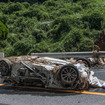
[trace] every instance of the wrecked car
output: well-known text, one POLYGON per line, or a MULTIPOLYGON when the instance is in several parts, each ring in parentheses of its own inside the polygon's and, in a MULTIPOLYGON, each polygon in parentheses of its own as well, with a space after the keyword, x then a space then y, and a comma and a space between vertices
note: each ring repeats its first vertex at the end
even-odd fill
MULTIPOLYGON (((69 89, 74 89, 79 90, 84 89, 88 89, 90 85, 91 84, 93 83, 92 80, 94 81, 93 75, 89 68, 90 67, 85 66, 84 62, 80 61, 81 62, 73 62, 59 59, 46 57, 30 56, 25 56, 23 57, 14 57, 6 59, 1 59, 0 62, 0 75, 3 80, 3 83, 10 83, 13 85, 33 86, 38 86, 48 88, 52 88, 69 89)), ((97 86, 97 80, 93 85, 97 86)))

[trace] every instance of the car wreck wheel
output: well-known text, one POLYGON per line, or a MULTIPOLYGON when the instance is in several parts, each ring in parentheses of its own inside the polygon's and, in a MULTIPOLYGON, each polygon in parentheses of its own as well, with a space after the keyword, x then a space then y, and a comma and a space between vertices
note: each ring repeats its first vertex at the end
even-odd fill
POLYGON ((0 68, 1 76, 7 76, 11 73, 9 72, 11 68, 11 64, 9 60, 5 59, 1 60, 0 61, 0 68))
POLYGON ((78 75, 78 71, 76 67, 72 65, 67 65, 63 66, 60 70, 60 78, 62 83, 66 85, 70 85, 76 82, 77 81, 79 76, 78 75))
POLYGON ((77 63, 81 61, 82 61, 82 64, 83 62, 86 67, 91 67, 91 63, 88 59, 84 58, 78 58, 77 61, 77 63))

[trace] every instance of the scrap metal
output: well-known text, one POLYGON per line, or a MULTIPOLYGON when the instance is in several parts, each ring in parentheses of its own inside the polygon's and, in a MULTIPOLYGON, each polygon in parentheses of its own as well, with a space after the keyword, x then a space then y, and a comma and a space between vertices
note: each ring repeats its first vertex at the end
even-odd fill
POLYGON ((80 60, 78 62, 74 59, 65 60, 53 58, 47 57, 29 56, 21 56, 19 57, 10 57, 6 59, 1 59, 0 62, 0 75, 3 81, 3 83, 9 83, 13 85, 31 86, 35 86, 49 88, 67 89, 80 90, 84 90, 89 89, 90 86, 95 87, 105 87, 105 82, 101 80, 94 76, 94 73, 88 65, 85 64, 87 63, 80 60))

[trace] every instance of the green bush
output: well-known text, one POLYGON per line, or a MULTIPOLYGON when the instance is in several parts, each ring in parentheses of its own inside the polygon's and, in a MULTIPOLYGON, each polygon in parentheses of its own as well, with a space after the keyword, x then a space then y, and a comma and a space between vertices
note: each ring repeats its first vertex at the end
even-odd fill
POLYGON ((94 42, 94 41, 88 38, 82 38, 81 41, 79 49, 79 51, 92 51, 93 50, 94 42))
POLYGON ((9 19, 8 15, 6 15, 2 13, 0 13, 0 21, 2 21, 5 25, 8 21, 8 17, 9 19))
POLYGON ((53 0, 48 0, 44 2, 44 5, 48 7, 51 6, 57 7, 55 6, 57 6, 57 2, 53 0))
POLYGON ((91 8, 91 4, 92 4, 96 1, 90 0, 80 0, 79 3, 84 9, 87 8, 85 9, 91 8))
POLYGON ((32 18, 33 17, 37 17, 37 20, 45 20, 49 18, 49 16, 47 12, 42 10, 39 8, 32 8, 32 7, 28 9, 21 13, 21 16, 32 18))
POLYGON ((43 39, 45 39, 45 36, 43 31, 38 29, 34 29, 34 32, 33 30, 32 34, 36 39, 37 43, 38 43, 43 39))
POLYGON ((14 3, 10 2, 8 5, 3 11, 5 14, 11 14, 16 11, 22 10, 24 8, 24 4, 23 6, 22 4, 17 2, 18 3, 14 3))
POLYGON ((48 33, 48 36, 55 38, 53 39, 58 39, 58 40, 63 36, 61 35, 66 35, 68 32, 72 30, 72 27, 82 28, 83 27, 81 23, 81 21, 78 17, 74 16, 66 15, 67 16, 63 16, 54 20, 52 23, 51 29, 48 33))
POLYGON ((63 47, 65 48, 63 48, 66 52, 69 51, 79 51, 79 44, 81 43, 81 39, 85 36, 83 36, 83 31, 77 28, 73 28, 72 31, 69 32, 62 41, 63 47))
POLYGON ((78 3, 74 3, 73 6, 71 6, 69 7, 71 11, 75 12, 79 12, 83 10, 82 6, 77 4, 78 3))
POLYGON ((8 30, 4 24, 0 21, 0 41, 1 39, 5 40, 6 39, 8 34, 8 30))
POLYGON ((22 41, 18 41, 14 44, 13 48, 14 46, 14 55, 24 55, 28 54, 28 53, 32 47, 32 44, 27 41, 29 40, 20 40, 22 41))
POLYGON ((100 12, 101 11, 94 11, 90 13, 88 11, 83 17, 83 22, 88 22, 89 24, 90 29, 94 29, 99 30, 101 29, 102 22, 104 19, 104 18, 100 12))
POLYGON ((45 52, 49 52, 49 45, 44 41, 41 42, 35 45, 34 46, 30 51, 30 53, 32 53, 35 52, 33 53, 38 52, 40 53, 45 52))
POLYGON ((23 2, 22 4, 26 7, 24 8, 29 8, 30 6, 31 5, 27 2, 23 2))
POLYGON ((38 23, 36 17, 35 17, 31 19, 26 17, 26 18, 22 16, 18 18, 14 21, 14 23, 10 25, 13 27, 10 27, 10 31, 13 33, 23 33, 27 35, 27 34, 31 34, 31 33, 36 27, 38 23), (14 27, 15 27, 15 28, 14 29, 14 27))
POLYGON ((94 42, 96 41, 98 37, 100 32, 105 29, 105 7, 104 9, 105 4, 104 0, 94 0, 96 1, 90 0, 75 0, 72 6, 71 4, 71 0, 20 0, 17 2, 18 0, 15 0, 15 2, 1 3, 0 1, 0 21, 2 21, 5 25, 5 27, 2 23, 2 29, 0 25, 0 39, 6 39, 8 31, 10 33, 7 39, 8 40, 0 40, 0 51, 4 51, 7 56, 12 55, 22 55, 29 54, 32 52, 50 52, 81 51, 85 51, 92 50, 94 42), (6 27, 9 27, 7 31, 6 27))
POLYGON ((42 23, 40 23, 42 24, 38 27, 47 32, 48 31, 51 29, 51 22, 53 21, 47 21, 42 23))
POLYGON ((0 48, 7 48, 9 44, 8 43, 6 40, 2 40, 2 42, 0 39, 0 48))
POLYGON ((17 36, 14 34, 10 35, 9 35, 7 39, 7 42, 10 42, 11 46, 12 45, 18 41, 19 40, 17 36))
POLYGON ((61 37, 61 33, 69 32, 70 30, 70 26, 68 17, 61 17, 63 18, 58 18, 54 20, 52 24, 51 29, 48 34, 48 36, 53 37, 55 39, 60 38, 61 37))
POLYGON ((4 54, 5 52, 5 56, 13 56, 14 54, 14 48, 11 46, 9 46, 9 47, 5 49, 4 54))

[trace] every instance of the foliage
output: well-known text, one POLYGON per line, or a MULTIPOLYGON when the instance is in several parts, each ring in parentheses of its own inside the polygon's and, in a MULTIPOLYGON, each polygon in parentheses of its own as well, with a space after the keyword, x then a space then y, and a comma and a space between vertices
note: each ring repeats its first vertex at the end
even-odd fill
POLYGON ((0 21, 0 40, 5 40, 6 39, 8 34, 8 30, 4 24, 0 21))
POLYGON ((84 38, 82 38, 79 49, 80 49, 80 51, 92 51, 94 44, 93 40, 92 40, 88 38, 82 39, 84 38), (89 50, 87 50, 87 49, 88 49, 89 50))
POLYGON ((31 45, 28 41, 29 40, 23 40, 21 41, 17 41, 14 45, 14 55, 26 55, 29 50, 30 50, 32 46, 31 45))
POLYGON ((90 29, 93 29, 100 30, 102 25, 101 24, 104 19, 105 18, 101 16, 103 15, 99 12, 101 11, 95 11, 97 10, 93 11, 90 13, 89 14, 90 11, 85 14, 84 14, 83 18, 83 22, 88 22, 89 24, 90 29))
POLYGON ((48 52, 49 50, 49 46, 44 40, 39 43, 33 46, 33 47, 30 51, 29 53, 36 52, 37 53, 38 52, 39 53, 44 52, 48 52))
POLYGON ((0 22, 0 39, 6 39, 7 37, 7 40, 0 40, 0 52, 5 52, 6 56, 18 55, 22 55, 29 54, 33 52, 58 52, 79 51, 91 51, 93 48, 95 40, 97 40, 98 36, 98 35, 101 31, 105 29, 105 1, 103 0, 74 0, 73 4, 71 4, 71 0, 1 0, 0 5, 0 20, 2 23, 0 22), (8 36, 8 31, 9 29, 9 34, 8 36), (6 27, 8 27, 8 30, 7 29, 6 27))
POLYGON ((25 6, 20 3, 12 3, 10 2, 7 7, 6 6, 3 10, 3 13, 7 14, 11 14, 16 11, 22 10, 24 7, 25 6))

